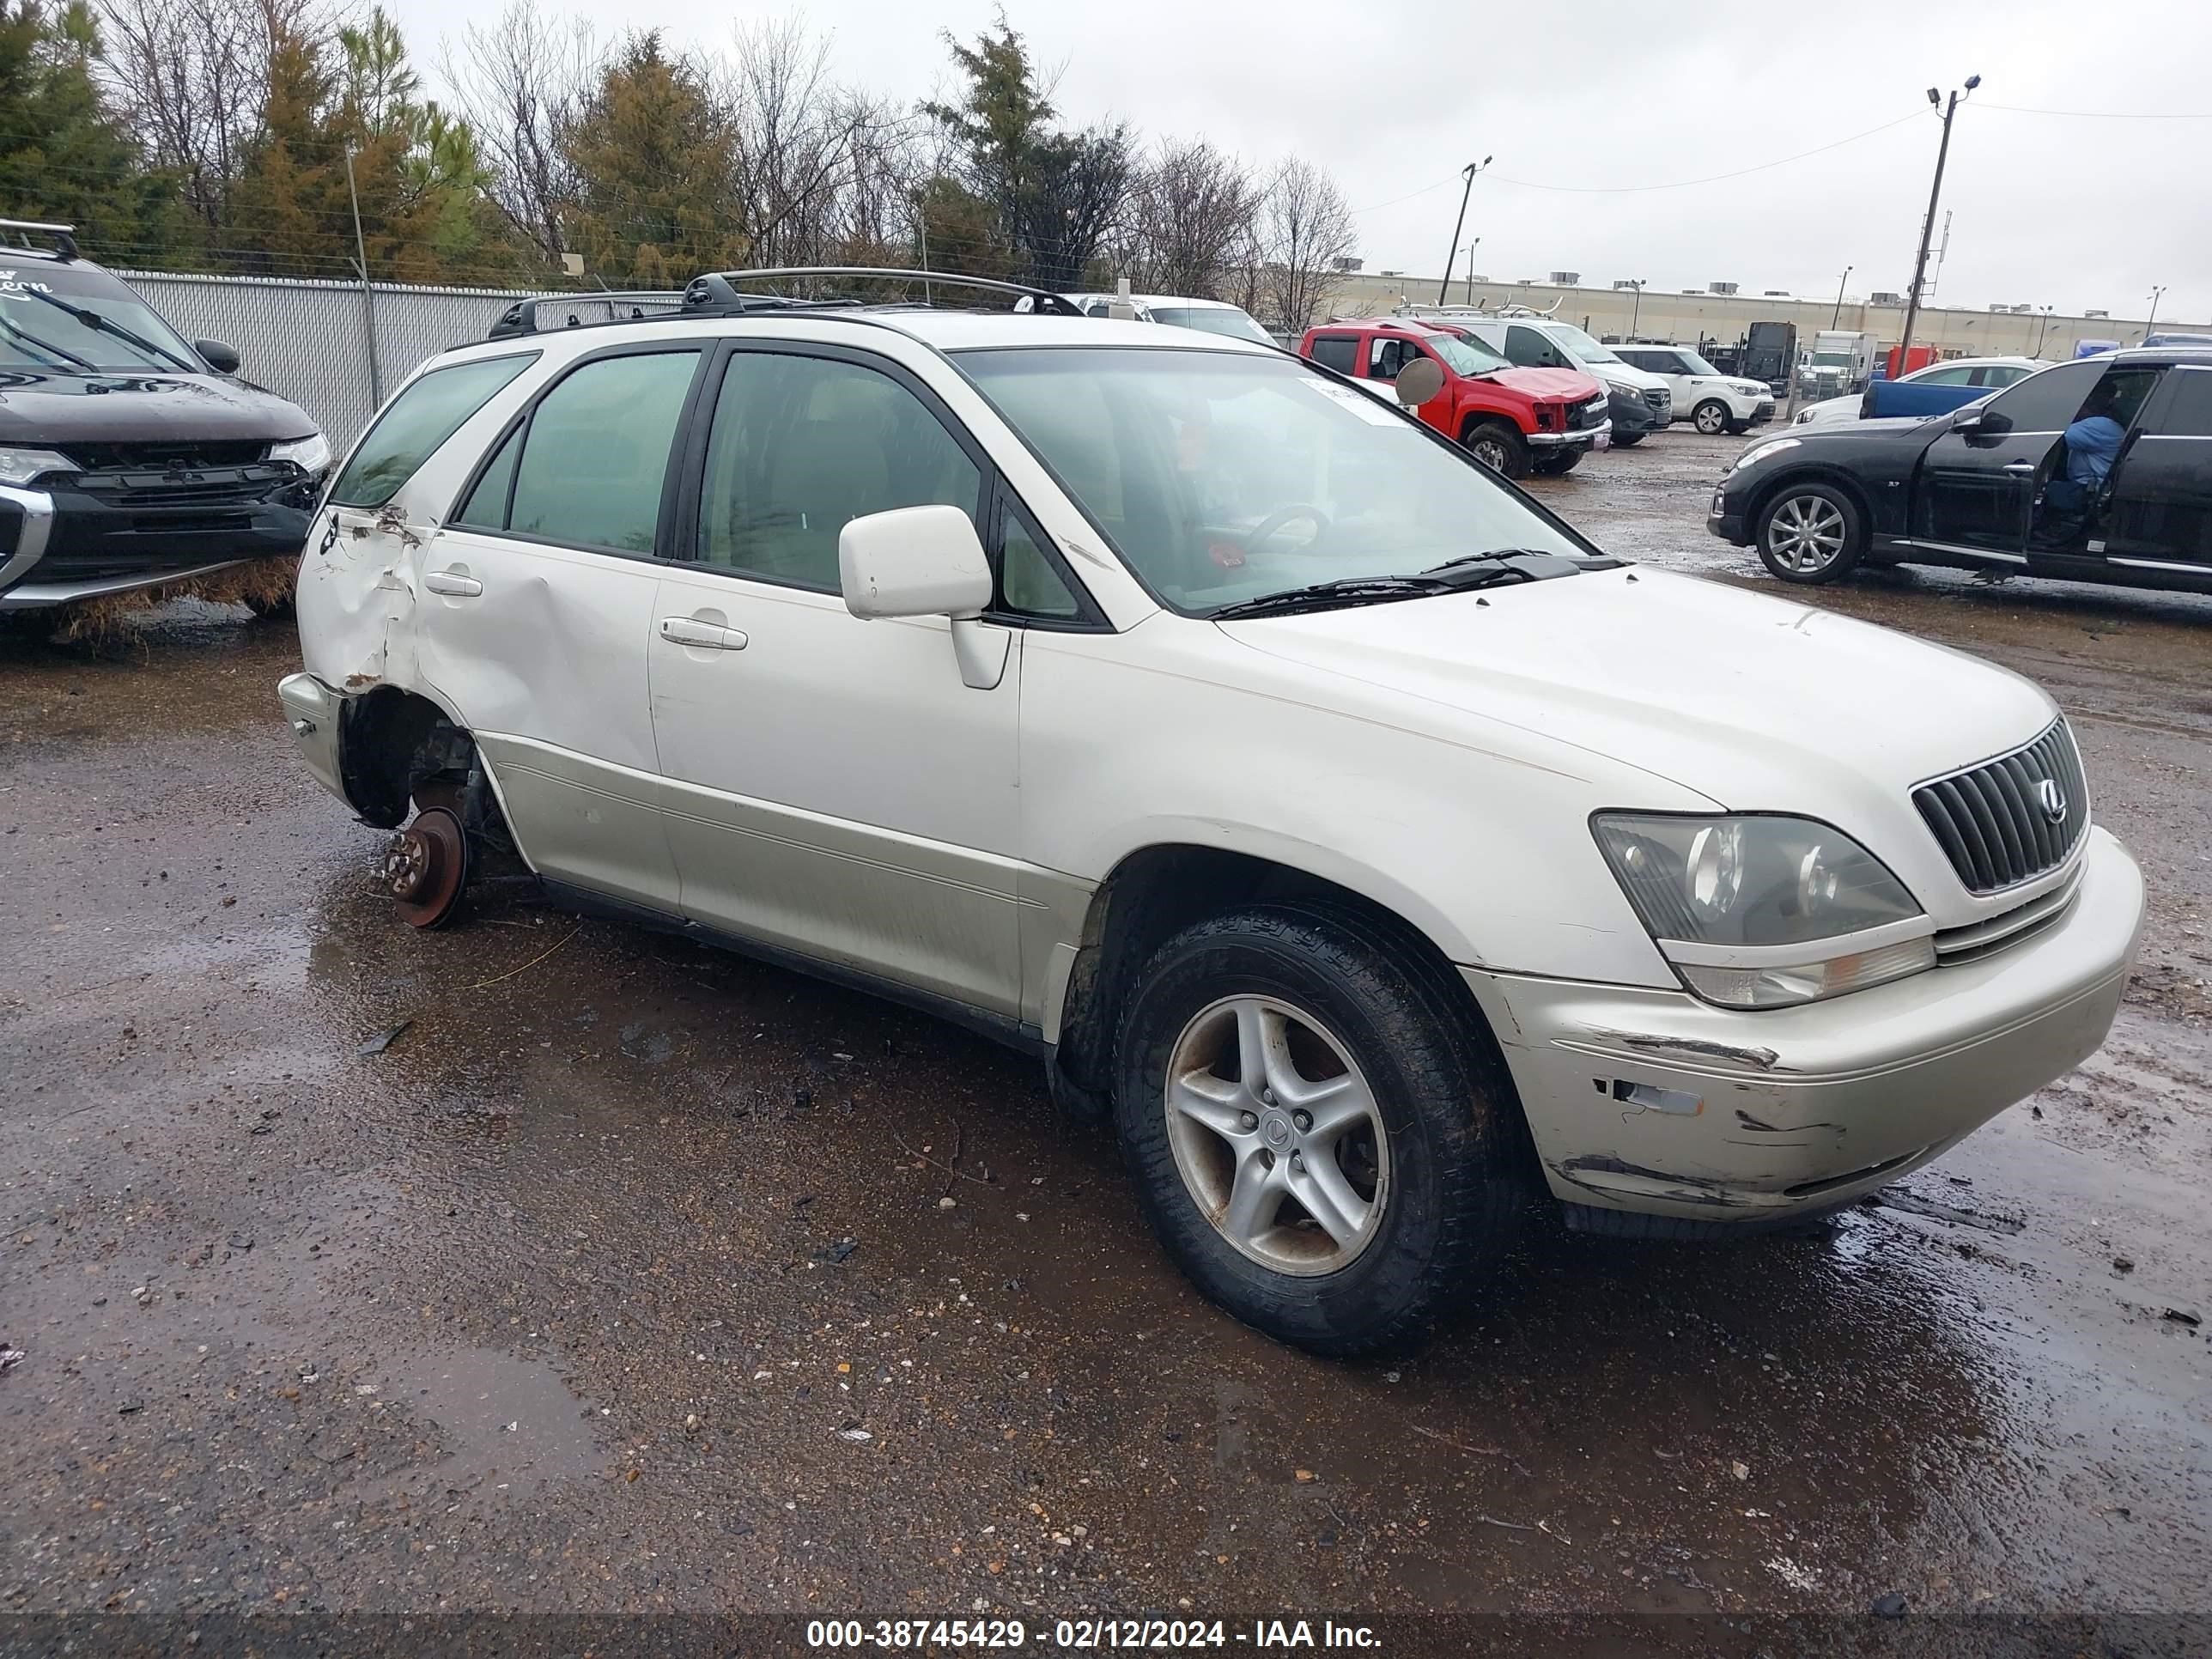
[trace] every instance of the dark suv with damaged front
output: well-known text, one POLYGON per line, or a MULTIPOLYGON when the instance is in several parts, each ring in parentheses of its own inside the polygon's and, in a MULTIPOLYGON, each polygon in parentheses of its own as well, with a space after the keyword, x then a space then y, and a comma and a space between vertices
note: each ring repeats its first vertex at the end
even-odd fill
POLYGON ((297 405, 236 378, 238 354, 216 340, 187 343, 125 283, 82 258, 66 228, 0 221, 0 235, 42 237, 51 246, 0 246, 0 611, 25 611, 162 586, 246 599, 264 609, 289 592, 289 568, 232 595, 222 582, 229 568, 258 558, 296 558, 331 456, 324 434, 297 405))

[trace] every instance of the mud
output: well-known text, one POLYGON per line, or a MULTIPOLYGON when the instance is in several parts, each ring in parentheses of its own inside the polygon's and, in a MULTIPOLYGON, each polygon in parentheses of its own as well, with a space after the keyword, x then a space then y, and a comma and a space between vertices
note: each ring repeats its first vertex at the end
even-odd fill
MULTIPOLYGON (((1917 575, 1798 596, 1992 657, 2050 684, 2076 722, 2105 822, 2142 859, 2154 897, 2142 969, 2105 1053, 1895 1189, 1814 1231, 1723 1247, 1633 1245, 1533 1225, 1510 1271, 1419 1358, 1388 1367, 1322 1364, 1253 1336, 1193 1296, 1143 1232, 1110 1143, 1053 1115, 1033 1065, 921 1017, 660 937, 495 896, 437 936, 399 927, 367 880, 378 845, 294 761, 271 690, 296 649, 287 630, 202 606, 102 650, 1 636, 0 1337, 28 1356, 0 1376, 0 1610, 932 1613, 1516 1611, 1534 1614, 1866 1611, 1890 1591, 1924 1615, 2090 1610, 2212 1613, 2212 1346, 2178 1314, 2209 1313, 2212 1008, 2205 766, 2212 719, 2212 602, 1917 575)), ((1729 442, 1673 433, 1535 488, 1618 551, 1759 586, 1765 576, 1702 530, 1702 502, 1729 442)))

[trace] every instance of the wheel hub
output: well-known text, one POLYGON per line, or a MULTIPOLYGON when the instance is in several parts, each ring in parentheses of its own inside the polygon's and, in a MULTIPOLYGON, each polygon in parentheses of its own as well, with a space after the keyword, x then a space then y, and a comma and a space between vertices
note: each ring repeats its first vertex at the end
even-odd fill
POLYGON ((1379 1231, 1389 1200, 1389 1149, 1379 1109, 1349 1050, 1314 1017, 1277 998, 1239 994, 1220 1000, 1194 1015, 1170 1050, 1164 1101, 1170 1146, 1188 1195, 1213 1227, 1241 1254, 1276 1272, 1308 1277, 1340 1270, 1367 1247, 1379 1231))
POLYGON ((444 807, 427 807, 419 811, 413 822, 392 837, 379 861, 376 875, 397 903, 402 917, 416 928, 434 928, 448 920, 458 902, 467 873, 467 842, 458 816, 444 807))

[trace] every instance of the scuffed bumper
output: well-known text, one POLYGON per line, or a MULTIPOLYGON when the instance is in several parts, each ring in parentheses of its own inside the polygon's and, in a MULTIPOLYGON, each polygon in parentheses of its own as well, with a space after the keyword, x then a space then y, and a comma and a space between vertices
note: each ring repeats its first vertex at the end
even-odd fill
POLYGON ((1726 1224, 1771 1220, 1844 1203, 1936 1156, 1990 1118, 2075 1066, 2101 1046, 2118 1009, 2142 922, 2143 884, 2132 858, 2107 832, 2092 830, 2078 897, 2060 921, 2011 950, 1821 1003, 1753 1013, 1720 1009, 1681 992, 1557 981, 1462 969, 1504 1046, 1552 1193, 1569 1204, 1726 1224))

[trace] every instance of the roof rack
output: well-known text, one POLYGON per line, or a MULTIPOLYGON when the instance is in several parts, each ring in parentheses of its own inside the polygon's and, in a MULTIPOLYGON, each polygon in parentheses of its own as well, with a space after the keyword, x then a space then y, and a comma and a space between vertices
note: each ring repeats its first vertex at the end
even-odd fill
POLYGON ((1015 295, 1014 311, 1030 314, 1085 315, 1080 308, 1056 292, 1012 282, 944 272, 868 265, 765 268, 707 273, 695 278, 684 289, 547 295, 518 301, 501 314, 487 337, 497 338, 616 322, 736 316, 763 311, 862 308, 875 305, 906 307, 931 304, 937 288, 979 289, 1015 295), (738 284, 824 278, 842 277, 923 285, 924 299, 873 301, 850 294, 817 298, 742 292, 738 284))
POLYGON ((501 313, 487 337, 495 339, 557 329, 678 315, 685 295, 680 290, 634 290, 546 295, 518 301, 501 313))
MULTIPOLYGON (((927 297, 939 287, 980 289, 1017 295, 1016 311, 1073 316, 1084 315, 1080 308, 1056 292, 1008 281, 925 270, 865 266, 757 268, 706 274, 694 279, 684 295, 686 311, 749 308, 784 296, 752 296, 738 292, 737 283, 830 277, 894 280, 922 284, 927 297)), ((823 301, 784 301, 793 304, 859 304, 866 302, 847 297, 823 301)))
POLYGON ((64 262, 78 260, 82 256, 74 235, 74 226, 0 218, 0 231, 40 233, 52 237, 56 246, 51 257, 64 262))

